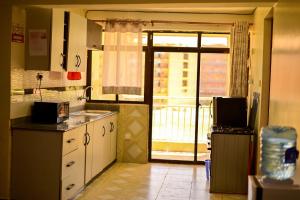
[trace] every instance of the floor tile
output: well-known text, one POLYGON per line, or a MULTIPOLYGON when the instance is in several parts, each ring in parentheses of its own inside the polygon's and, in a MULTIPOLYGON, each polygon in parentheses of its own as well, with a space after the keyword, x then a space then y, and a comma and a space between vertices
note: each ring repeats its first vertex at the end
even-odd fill
POLYGON ((76 200, 246 200, 247 196, 241 195, 215 194, 209 194, 209 183, 206 179, 205 171, 205 167, 200 165, 180 165, 155 163, 143 164, 121 163, 117 163, 97 178, 89 185, 86 188, 82 193, 77 196, 76 200))

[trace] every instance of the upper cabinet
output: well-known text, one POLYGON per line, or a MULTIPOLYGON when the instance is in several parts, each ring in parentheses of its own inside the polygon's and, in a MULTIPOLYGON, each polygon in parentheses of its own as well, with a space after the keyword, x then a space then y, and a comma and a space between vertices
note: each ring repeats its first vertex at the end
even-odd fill
POLYGON ((81 72, 86 70, 87 60, 86 42, 87 34, 87 22, 85 18, 77 14, 71 12, 67 12, 62 9, 53 9, 33 7, 26 8, 26 30, 25 53, 25 70, 31 70, 62 71, 77 71, 81 72))
POLYGON ((63 71, 63 57, 64 25, 64 11, 60 9, 51 9, 34 7, 30 7, 26 9, 26 30, 25 53, 25 70, 40 70, 63 71))
POLYGON ((87 48, 92 49, 96 49, 100 50, 101 48, 102 30, 102 26, 99 25, 91 20, 87 20, 87 48))
POLYGON ((87 62, 87 51, 86 47, 87 29, 87 20, 81 16, 74 13, 70 13, 69 20, 69 28, 68 49, 67 70, 70 71, 81 71, 81 72, 86 70, 87 62))

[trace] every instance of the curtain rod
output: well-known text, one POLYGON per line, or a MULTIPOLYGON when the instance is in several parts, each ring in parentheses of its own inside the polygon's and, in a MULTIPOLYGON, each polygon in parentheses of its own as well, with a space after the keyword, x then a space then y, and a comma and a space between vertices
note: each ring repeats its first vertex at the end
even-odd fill
MULTIPOLYGON (((181 21, 176 21, 160 20, 152 20, 146 21, 140 20, 142 21, 137 20, 137 22, 146 23, 146 24, 148 23, 153 25, 155 23, 164 23, 181 24, 197 24, 201 25, 199 24, 212 25, 221 25, 219 24, 226 25, 234 25, 234 23, 226 23, 222 22, 218 23, 214 22, 197 22, 181 21)), ((116 20, 114 21, 123 22, 132 22, 132 20, 116 20)), ((98 22, 106 22, 110 20, 93 20, 91 21, 98 22)), ((248 24, 251 25, 251 23, 248 24)))

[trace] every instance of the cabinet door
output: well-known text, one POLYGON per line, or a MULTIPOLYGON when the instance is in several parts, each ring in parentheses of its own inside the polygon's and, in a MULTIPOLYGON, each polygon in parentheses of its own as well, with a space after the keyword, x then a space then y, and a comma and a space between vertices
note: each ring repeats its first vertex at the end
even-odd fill
POLYGON ((93 177, 92 169, 93 167, 93 152, 94 128, 94 123, 89 123, 87 126, 86 138, 85 145, 86 164, 85 169, 85 183, 88 183, 93 177))
POLYGON ((110 164, 111 156, 111 140, 110 127, 111 127, 109 122, 110 122, 109 118, 106 118, 102 121, 104 121, 105 132, 104 141, 104 152, 103 150, 104 154, 104 163, 105 167, 109 165, 110 164))
POLYGON ((68 71, 86 71, 87 59, 86 40, 87 22, 85 18, 77 14, 71 13, 70 12, 69 31, 68 53, 67 66, 68 71))
POLYGON ((51 40, 51 71, 64 71, 63 66, 63 56, 64 32, 64 10, 60 9, 52 9, 52 26, 51 35, 52 33, 51 40))
POLYGON ((104 140, 106 132, 105 126, 104 125, 103 120, 101 120, 94 122, 94 124, 93 141, 92 139, 93 147, 93 156, 92 175, 93 177, 97 175, 98 173, 102 171, 105 166, 104 165, 104 156, 103 158, 104 152, 104 140))
POLYGON ((110 145, 111 143, 110 150, 110 163, 114 161, 116 159, 117 145, 117 115, 112 115, 114 116, 109 117, 109 122, 110 128, 109 133, 110 131, 110 145))
POLYGON ((51 22, 52 10, 48 8, 28 7, 26 10, 26 18, 25 51, 25 70, 41 70, 50 71, 50 53, 49 51, 51 47, 51 22))

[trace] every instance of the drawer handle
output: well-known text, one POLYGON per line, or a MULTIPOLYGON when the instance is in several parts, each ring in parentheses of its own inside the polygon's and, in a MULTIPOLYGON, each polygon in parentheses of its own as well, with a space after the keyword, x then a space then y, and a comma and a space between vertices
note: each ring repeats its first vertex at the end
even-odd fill
POLYGON ((70 184, 70 185, 66 187, 66 190, 70 190, 76 185, 74 184, 70 184))
POLYGON ((70 167, 75 164, 75 161, 72 161, 68 163, 67 162, 66 167, 70 167))
POLYGON ((110 122, 111 128, 110 127, 110 132, 113 132, 114 128, 114 123, 112 122, 110 122))
POLYGON ((74 138, 70 138, 72 139, 67 140, 67 143, 70 143, 76 140, 74 138))
POLYGON ((87 141, 86 145, 88 145, 90 143, 91 137, 90 139, 90 135, 87 131, 86 135, 87 137, 87 141))
POLYGON ((103 128, 103 135, 102 135, 104 138, 106 131, 105 126, 101 127, 103 128))

